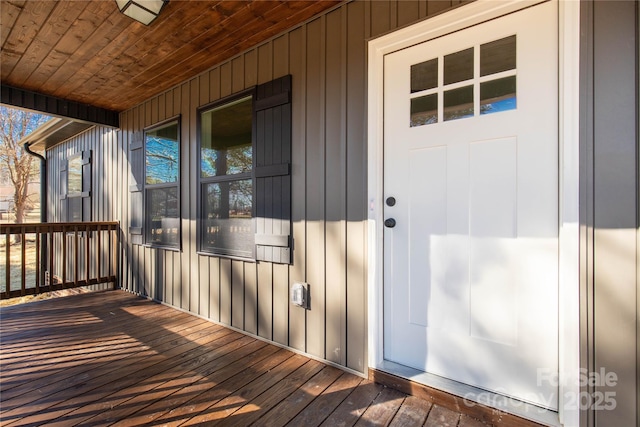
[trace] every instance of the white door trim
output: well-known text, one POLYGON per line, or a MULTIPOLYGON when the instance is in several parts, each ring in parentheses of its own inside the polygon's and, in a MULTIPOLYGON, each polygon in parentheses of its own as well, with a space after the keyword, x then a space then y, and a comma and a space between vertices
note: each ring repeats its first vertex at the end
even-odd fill
MULTIPOLYGON (((580 369, 579 350, 579 169, 579 40, 580 2, 558 1, 559 17, 559 211, 559 363, 560 368, 559 413, 547 411, 531 418, 552 425, 579 426, 579 389, 578 382, 580 369)), ((399 372, 392 363, 385 362, 383 354, 383 109, 383 59, 386 54, 537 4, 542 1, 496 0, 479 0, 469 4, 369 41, 368 48, 368 280, 368 336, 369 366, 376 369, 391 370, 400 375, 410 377, 411 371, 399 372)), ((520 416, 531 417, 529 411, 522 412, 522 405, 499 408, 520 416)), ((459 395, 464 389, 454 386, 447 390, 459 395)), ((438 388, 447 388, 446 384, 432 384, 438 388)), ((491 400, 484 400, 485 404, 491 404, 491 400)))

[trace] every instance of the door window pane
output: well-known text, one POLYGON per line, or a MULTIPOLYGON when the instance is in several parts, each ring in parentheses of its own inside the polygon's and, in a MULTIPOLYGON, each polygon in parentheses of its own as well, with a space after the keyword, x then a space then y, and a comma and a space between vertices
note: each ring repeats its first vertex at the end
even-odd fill
POLYGON ((474 71, 474 58, 473 47, 465 50, 448 55, 444 57, 444 83, 445 85, 467 80, 472 79, 474 71))
POLYGON ((473 117, 474 113, 473 98, 473 85, 447 91, 444 94, 444 121, 452 120, 469 117, 473 117))
POLYGON ((411 111, 410 126, 412 127, 435 123, 438 121, 437 105, 438 101, 437 93, 425 96, 411 99, 411 111))
POLYGON ((516 68, 516 35, 505 38, 481 45, 480 48, 480 75, 483 76, 500 72, 511 70, 516 68))
POLYGON ((217 253, 243 257, 252 257, 254 242, 254 236, 252 214, 253 207, 252 194, 252 180, 228 181, 211 183, 203 185, 203 234, 202 249, 207 250, 212 250, 217 253))
POLYGON ((201 177, 210 177, 242 173, 251 171, 252 167, 252 97, 250 96, 201 113, 201 177))
POLYGON ((166 125, 146 132, 145 135, 145 164, 146 184, 153 184, 177 182, 179 171, 179 163, 178 122, 173 122, 166 125))
POLYGON ((179 242, 179 214, 178 191, 177 187, 170 187, 166 188, 147 189, 147 201, 146 212, 147 216, 146 227, 146 243, 167 246, 178 246, 179 242))
POLYGON ((411 93, 413 93, 437 87, 438 83, 438 61, 437 58, 417 64, 411 66, 411 93))
POLYGON ((516 93, 516 76, 503 78, 481 83, 480 88, 480 114, 488 114, 516 109, 517 102, 516 93))

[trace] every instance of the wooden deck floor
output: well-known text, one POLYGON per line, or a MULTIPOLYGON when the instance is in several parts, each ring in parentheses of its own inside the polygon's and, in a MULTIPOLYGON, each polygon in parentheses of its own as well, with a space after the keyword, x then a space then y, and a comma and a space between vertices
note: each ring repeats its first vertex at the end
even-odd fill
POLYGON ((482 427, 486 425, 479 421, 393 390, 292 352, 173 309, 121 291, 109 291, 78 295, 0 308, 0 426, 138 425, 323 426, 422 426, 482 427))

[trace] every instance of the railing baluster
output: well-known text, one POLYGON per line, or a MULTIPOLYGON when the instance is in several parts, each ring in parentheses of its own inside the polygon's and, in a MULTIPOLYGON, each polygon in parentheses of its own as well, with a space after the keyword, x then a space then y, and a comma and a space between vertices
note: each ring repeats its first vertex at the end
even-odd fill
POLYGON ((63 228, 62 235, 62 246, 63 244, 62 253, 62 288, 66 288, 66 284, 67 258, 67 231, 63 228))
POLYGON ((40 261, 41 257, 40 250, 40 233, 36 231, 35 236, 36 241, 35 244, 36 266, 35 279, 35 284, 36 294, 40 293, 39 292, 40 282, 40 261))
MULTIPOLYGON (((116 233, 116 243, 113 249, 116 255, 115 264, 115 272, 116 280, 121 279, 123 274, 122 270, 122 266, 120 263, 120 261, 124 255, 124 252, 120 246, 120 225, 116 223, 115 227, 116 233)), ((118 283, 119 286, 123 283, 118 283)), ((116 286, 115 282, 113 286, 116 286)))
POLYGON ((101 243, 101 227, 99 223, 97 226, 97 233, 96 231, 97 237, 97 274, 96 274, 99 280, 100 281, 103 279, 101 267, 102 263, 101 262, 103 254, 101 243))
POLYGON ((10 272, 11 268, 10 259, 11 237, 9 228, 6 228, 6 272, 5 276, 6 280, 5 290, 7 298, 8 298, 10 294, 11 282, 11 277, 10 272))
POLYGON ((54 285, 54 265, 55 258, 53 254, 55 251, 55 234, 53 234, 53 227, 49 227, 49 237, 51 241, 50 243, 51 247, 49 250, 49 287, 54 285))
MULTIPOLYGON (((113 271, 113 250, 112 239, 113 231, 111 226, 108 226, 108 274, 109 278, 114 276, 113 271)), ((113 287, 115 290, 116 286, 115 281, 114 282, 113 287)))
POLYGON ((24 225, 21 229, 21 255, 22 259, 21 266, 21 295, 24 296, 26 292, 26 235, 24 225))
POLYGON ((79 244, 78 232, 78 228, 77 224, 74 228, 74 257, 73 259, 75 260, 74 265, 74 286, 78 286, 78 273, 79 275, 78 268, 79 252, 78 248, 79 244))
POLYGON ((86 271, 86 284, 90 284, 90 271, 91 267, 90 260, 90 232, 91 234, 90 228, 88 224, 85 224, 85 242, 86 240, 85 249, 86 254, 85 252, 86 265, 85 263, 86 271))
POLYGON ((48 232, 49 238, 49 266, 48 264, 49 277, 48 290, 52 290, 51 289, 54 283, 54 254, 55 250, 54 241, 54 236, 53 227, 49 226, 48 228, 49 234, 48 232))

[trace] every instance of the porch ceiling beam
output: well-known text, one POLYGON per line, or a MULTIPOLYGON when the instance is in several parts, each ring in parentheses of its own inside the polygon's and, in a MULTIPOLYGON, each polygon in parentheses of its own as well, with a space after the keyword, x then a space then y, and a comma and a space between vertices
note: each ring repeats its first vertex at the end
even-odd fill
POLYGON ((0 103, 10 106, 41 112, 53 116, 68 118, 82 122, 107 126, 117 128, 119 127, 119 112, 63 99, 10 86, 2 84, 0 90, 0 103))

